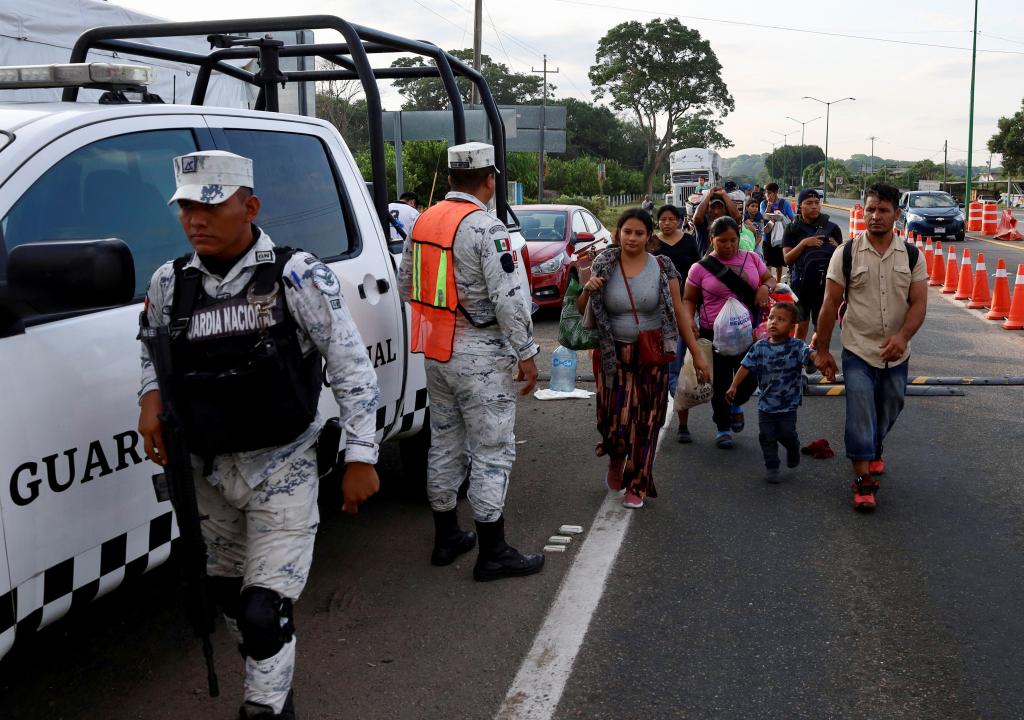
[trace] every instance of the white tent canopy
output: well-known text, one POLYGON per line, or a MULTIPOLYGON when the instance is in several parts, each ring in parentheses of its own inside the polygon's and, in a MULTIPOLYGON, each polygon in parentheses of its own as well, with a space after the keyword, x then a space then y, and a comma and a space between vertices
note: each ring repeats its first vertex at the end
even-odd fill
MULTIPOLYGON (((81 33, 90 28, 107 25, 129 25, 167 21, 162 18, 148 16, 105 2, 88 0, 0 0, 0 65, 36 65, 68 62, 73 45, 81 33)), ((89 62, 136 62, 154 67, 154 83, 149 86, 149 91, 160 96, 166 103, 189 103, 196 77, 196 68, 167 61, 116 55, 105 51, 91 51, 88 56, 89 62)), ((258 92, 257 87, 215 72, 210 79, 205 105, 245 108, 253 106, 258 92)), ((59 101, 61 93, 60 89, 27 89, 23 90, 0 90, 0 101, 59 101)), ((159 45, 202 54, 209 52, 210 47, 205 37, 159 38, 159 45)), ((80 94, 81 100, 96 101, 102 91, 84 90, 80 94)), ((138 40, 145 44, 155 44, 148 40, 138 40)))

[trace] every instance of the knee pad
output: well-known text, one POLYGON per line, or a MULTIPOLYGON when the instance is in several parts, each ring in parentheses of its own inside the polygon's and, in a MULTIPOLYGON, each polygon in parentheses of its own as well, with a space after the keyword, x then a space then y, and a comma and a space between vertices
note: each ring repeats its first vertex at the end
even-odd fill
POLYGON ((251 585, 243 590, 240 597, 240 609, 238 623, 243 639, 243 652, 246 656, 255 660, 264 660, 277 654, 286 643, 290 642, 294 635, 294 627, 292 615, 292 601, 271 590, 251 585))

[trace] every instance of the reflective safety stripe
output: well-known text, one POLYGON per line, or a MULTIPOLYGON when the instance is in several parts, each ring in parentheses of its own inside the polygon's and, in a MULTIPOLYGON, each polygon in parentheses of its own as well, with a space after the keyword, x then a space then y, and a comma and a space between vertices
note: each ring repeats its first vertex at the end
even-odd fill
POLYGON ((434 302, 434 307, 446 307, 446 299, 445 294, 448 270, 448 256, 451 251, 445 250, 440 255, 437 274, 436 288, 434 302))
POLYGON ((417 301, 422 301, 421 291, 421 245, 418 243, 412 243, 413 259, 413 290, 412 297, 417 301))

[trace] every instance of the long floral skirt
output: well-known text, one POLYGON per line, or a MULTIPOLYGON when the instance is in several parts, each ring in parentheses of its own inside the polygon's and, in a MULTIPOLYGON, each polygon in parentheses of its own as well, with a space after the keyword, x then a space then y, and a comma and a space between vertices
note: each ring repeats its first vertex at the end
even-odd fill
POLYGON ((640 496, 657 497, 653 474, 653 465, 659 432, 666 419, 668 386, 668 366, 639 368, 638 361, 639 343, 617 343, 616 348, 617 359, 614 383, 608 386, 602 374, 599 349, 593 352, 593 364, 597 387, 597 426, 602 438, 596 449, 597 456, 626 457, 623 479, 625 487, 640 496))

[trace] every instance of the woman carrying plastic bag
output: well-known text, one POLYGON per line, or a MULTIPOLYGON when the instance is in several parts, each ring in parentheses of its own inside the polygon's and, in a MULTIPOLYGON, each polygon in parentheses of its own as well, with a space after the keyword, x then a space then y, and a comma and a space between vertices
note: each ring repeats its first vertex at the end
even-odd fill
POLYGON ((761 309, 767 307, 776 283, 773 275, 756 253, 738 250, 739 227, 733 218, 721 217, 712 223, 710 230, 712 252, 690 270, 684 289, 681 329, 693 359, 696 380, 700 383, 712 382, 713 417, 717 428, 716 445, 726 450, 733 447, 732 433, 741 431, 745 424, 741 406, 757 387, 752 375, 740 387, 733 406, 724 397, 747 350, 753 342, 753 329, 758 323, 761 309), (711 364, 707 362, 694 331, 695 317, 699 319, 699 337, 714 341, 711 364), (729 326, 719 338, 716 323, 728 304, 730 309, 721 321, 729 326))

